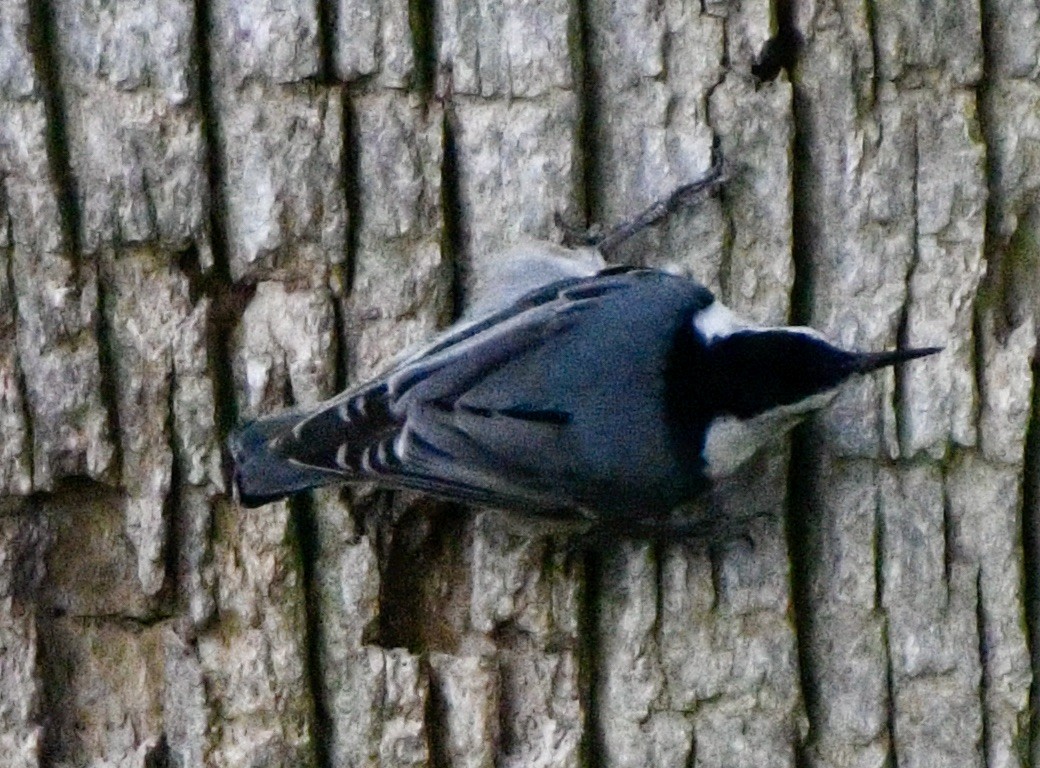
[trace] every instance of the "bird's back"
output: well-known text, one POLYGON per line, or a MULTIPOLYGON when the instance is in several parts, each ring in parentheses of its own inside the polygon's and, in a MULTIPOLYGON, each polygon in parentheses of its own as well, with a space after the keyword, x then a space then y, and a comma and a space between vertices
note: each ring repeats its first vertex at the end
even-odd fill
POLYGON ((589 302, 579 322, 491 372, 459 398, 456 419, 495 457, 510 476, 522 475, 542 491, 572 498, 575 504, 600 512, 619 514, 638 504, 669 508, 693 495, 701 487, 698 450, 694 434, 676 434, 669 400, 694 394, 669 391, 676 340, 693 313, 713 301, 711 294, 693 281, 657 271, 639 270, 590 279, 568 290, 572 302, 589 302), (503 420, 470 418, 466 412, 496 413, 520 407, 547 415, 544 420, 503 420))

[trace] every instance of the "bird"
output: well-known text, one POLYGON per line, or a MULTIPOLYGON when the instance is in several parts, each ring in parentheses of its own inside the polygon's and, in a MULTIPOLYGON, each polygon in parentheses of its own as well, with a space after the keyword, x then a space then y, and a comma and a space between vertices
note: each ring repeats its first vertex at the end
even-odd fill
POLYGON ((811 327, 757 325, 731 311, 697 280, 662 269, 628 266, 553 265, 559 254, 536 252, 541 284, 504 292, 377 376, 318 405, 261 418, 239 429, 229 439, 235 493, 242 506, 256 507, 317 486, 367 481, 391 489, 413 489, 447 500, 538 516, 610 521, 665 519, 674 509, 702 497, 717 481, 733 475, 766 445, 833 400, 844 381, 940 352, 941 346, 872 352, 841 349, 811 327))

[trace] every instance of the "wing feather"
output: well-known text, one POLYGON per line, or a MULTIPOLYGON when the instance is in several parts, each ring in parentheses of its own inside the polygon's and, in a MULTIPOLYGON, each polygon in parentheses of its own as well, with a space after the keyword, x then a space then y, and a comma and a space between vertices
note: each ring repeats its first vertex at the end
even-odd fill
POLYGON ((607 297, 629 288, 644 270, 615 271, 599 276, 567 278, 529 293, 510 306, 472 322, 456 326, 373 381, 330 400, 309 417, 273 441, 277 452, 297 464, 340 473, 345 479, 374 480, 388 486, 415 489, 449 499, 504 508, 553 514, 562 512, 560 500, 551 487, 543 489, 496 452, 488 436, 504 432, 530 436, 534 442, 568 425, 572 415, 550 404, 517 402, 490 409, 459 402, 465 395, 507 365, 516 363, 534 350, 569 333, 585 312, 595 311, 607 297))

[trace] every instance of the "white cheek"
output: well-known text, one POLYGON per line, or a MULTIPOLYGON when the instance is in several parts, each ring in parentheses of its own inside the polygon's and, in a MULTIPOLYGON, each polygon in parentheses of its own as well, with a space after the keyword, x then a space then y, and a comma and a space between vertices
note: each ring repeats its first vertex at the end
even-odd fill
POLYGON ((705 341, 709 342, 717 338, 729 336, 740 330, 748 328, 749 324, 721 303, 716 301, 695 316, 693 322, 694 329, 705 341))

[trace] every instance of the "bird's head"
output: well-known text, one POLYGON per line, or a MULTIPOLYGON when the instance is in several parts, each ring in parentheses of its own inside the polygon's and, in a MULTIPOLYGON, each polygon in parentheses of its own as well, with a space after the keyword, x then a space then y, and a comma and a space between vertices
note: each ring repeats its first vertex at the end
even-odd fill
POLYGON ((939 352, 942 348, 934 347, 874 352, 847 351, 833 345, 815 330, 801 327, 761 328, 743 322, 717 302, 692 320, 699 352, 697 392, 703 406, 702 422, 705 426, 703 453, 708 474, 715 477, 729 474, 766 442, 787 432, 808 414, 825 406, 836 396, 839 386, 854 375, 867 373, 939 352))

